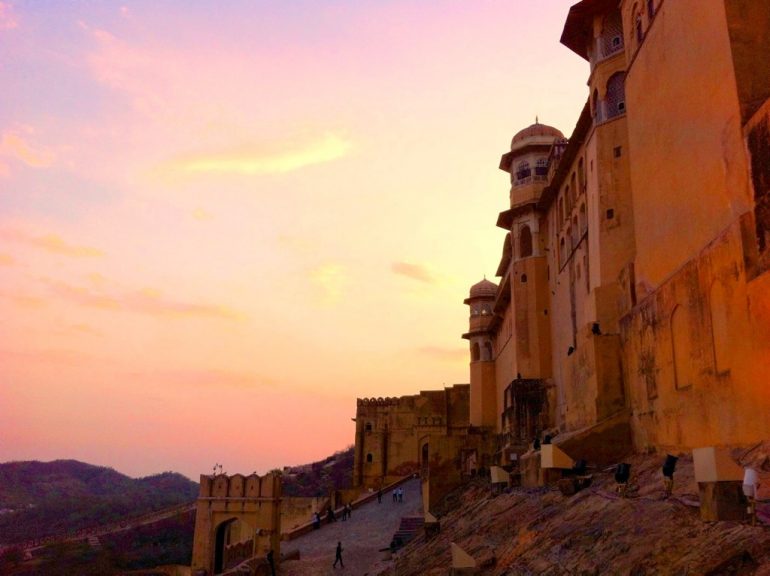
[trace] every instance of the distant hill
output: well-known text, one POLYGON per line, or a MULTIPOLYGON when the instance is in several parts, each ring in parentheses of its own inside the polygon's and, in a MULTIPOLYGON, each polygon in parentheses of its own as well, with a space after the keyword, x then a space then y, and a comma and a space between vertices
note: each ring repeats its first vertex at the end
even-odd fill
POLYGON ((177 473, 167 472, 134 480, 110 468, 95 466, 73 460, 58 460, 51 462, 26 461, 0 464, 0 544, 18 542, 34 538, 60 534, 118 520, 194 500, 198 493, 198 484, 177 473))
POLYGON ((352 487, 352 478, 354 458, 354 447, 350 446, 346 449, 338 452, 322 460, 309 464, 283 468, 283 483, 282 492, 284 496, 302 496, 311 497, 328 495, 332 489, 343 489, 352 487))

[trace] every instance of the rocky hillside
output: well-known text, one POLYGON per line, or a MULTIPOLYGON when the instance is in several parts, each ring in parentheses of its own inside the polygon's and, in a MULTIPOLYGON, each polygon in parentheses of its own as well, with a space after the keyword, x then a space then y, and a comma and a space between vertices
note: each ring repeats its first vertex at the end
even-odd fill
POLYGON ((307 497, 326 496, 334 489, 339 490, 352 487, 352 477, 354 457, 354 447, 350 446, 346 449, 338 452, 322 460, 309 464, 283 468, 283 482, 282 491, 284 496, 302 496, 307 497))
MULTIPOLYGON (((481 575, 569 575, 692 575, 707 576, 730 575, 770 575, 770 527, 762 522, 757 527, 731 522, 703 523, 699 516, 697 486, 694 481, 691 456, 681 458, 677 467, 674 494, 670 499, 663 499, 659 456, 637 456, 628 460, 632 465, 632 489, 626 499, 615 494, 612 471, 596 470, 592 486, 570 497, 563 496, 557 489, 516 489, 494 496, 486 482, 476 481, 450 496, 440 514, 441 532, 427 541, 423 535, 406 546, 389 565, 378 572, 383 576, 394 576, 404 576, 446 575, 451 564, 450 542, 455 542, 476 559, 481 575)), ((770 467, 765 452, 755 455, 753 464, 762 470, 764 486, 759 498, 767 498, 770 467)), ((762 509, 764 519, 768 510, 762 509)))
POLYGON ((197 497, 198 485, 179 474, 168 472, 134 480, 109 468, 95 466, 72 460, 60 460, 51 462, 15 462, 0 464, 0 545, 63 533, 100 524, 104 524, 193 500, 197 497))

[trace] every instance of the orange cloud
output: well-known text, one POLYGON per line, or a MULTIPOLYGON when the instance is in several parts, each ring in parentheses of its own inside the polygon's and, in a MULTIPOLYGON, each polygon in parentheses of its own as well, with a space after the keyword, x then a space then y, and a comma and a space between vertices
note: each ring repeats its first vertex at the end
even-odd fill
POLYGON ((65 300, 84 306, 96 308, 104 310, 116 310, 120 308, 121 304, 117 298, 86 288, 48 279, 42 279, 42 282, 47 285, 50 291, 55 295, 65 300))
POLYGON ((0 297, 4 298, 13 302, 20 307, 29 308, 42 308, 45 304, 45 300, 39 297, 28 294, 26 294, 15 292, 0 292, 0 297))
POLYGON ((53 152, 48 148, 34 145, 28 141, 29 135, 33 134, 34 130, 29 127, 23 127, 5 131, 0 139, 0 153, 18 160, 33 168, 42 168, 50 166, 53 162, 54 158, 53 152))
POLYGON ((9 255, 8 254, 0 253, 0 266, 11 266, 15 264, 15 260, 9 255))
POLYGON ((341 298, 344 286, 347 282, 347 278, 343 267, 337 264, 329 263, 321 266, 312 271, 310 277, 314 284, 322 290, 322 304, 336 304, 341 298))
POLYGON ((99 287, 91 288, 74 285, 49 279, 40 279, 53 294, 67 301, 83 306, 105 310, 124 311, 162 317, 190 317, 226 319, 230 320, 239 318, 238 314, 229 308, 216 305, 186 302, 164 298, 159 292, 148 289, 126 293, 111 293, 99 287))
POLYGON ((175 301, 164 298, 159 292, 147 289, 126 295, 122 300, 123 307, 130 311, 157 316, 186 317, 205 317, 227 319, 234 319, 239 316, 233 311, 223 306, 175 301))
POLYGON ((13 11, 13 7, 9 3, 5 2, 0 2, 0 30, 4 30, 11 29, 18 27, 18 21, 13 11))
POLYGON ((392 272, 421 282, 432 284, 437 282, 437 278, 425 266, 418 264, 412 264, 404 262, 394 262, 391 266, 392 272))
POLYGON ((229 174, 252 175, 290 172, 308 166, 329 162, 344 157, 351 148, 351 142, 332 134, 327 134, 321 139, 291 150, 275 151, 237 151, 226 153, 195 156, 176 161, 168 166, 172 172, 192 174, 229 174))
POLYGON ((10 240, 23 243, 57 254, 75 257, 92 257, 101 256, 104 254, 101 250, 88 246, 72 244, 66 241, 56 234, 49 234, 36 236, 17 230, 5 229, 7 230, 0 230, 0 238, 4 238, 10 240))

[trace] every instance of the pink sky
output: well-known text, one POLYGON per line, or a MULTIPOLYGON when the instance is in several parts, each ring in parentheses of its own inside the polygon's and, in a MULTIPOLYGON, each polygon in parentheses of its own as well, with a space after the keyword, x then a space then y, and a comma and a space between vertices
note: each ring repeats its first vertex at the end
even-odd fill
POLYGON ((471 283, 494 275, 505 233, 494 227, 497 213, 507 207, 508 181, 496 166, 512 135, 538 118, 569 134, 586 97, 587 64, 557 42, 571 1, 262 1, 234 2, 29 3, 0 1, 0 369, 0 460, 73 458, 111 467, 134 476, 174 469, 194 478, 220 461, 231 474, 313 461, 353 443, 356 397, 403 395, 468 381, 465 296, 471 283))

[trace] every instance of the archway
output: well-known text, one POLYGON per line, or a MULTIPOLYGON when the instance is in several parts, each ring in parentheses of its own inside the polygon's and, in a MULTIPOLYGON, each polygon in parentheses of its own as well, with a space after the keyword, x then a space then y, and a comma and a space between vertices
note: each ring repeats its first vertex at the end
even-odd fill
POLYGON ((228 569, 233 568, 253 555, 254 542, 252 535, 252 528, 244 522, 236 518, 231 518, 218 525, 215 532, 214 574, 219 574, 228 569))

